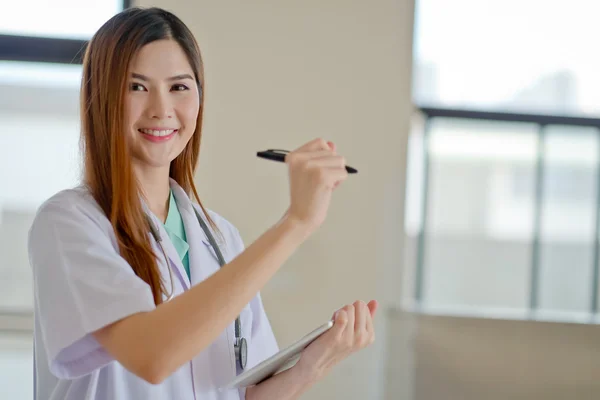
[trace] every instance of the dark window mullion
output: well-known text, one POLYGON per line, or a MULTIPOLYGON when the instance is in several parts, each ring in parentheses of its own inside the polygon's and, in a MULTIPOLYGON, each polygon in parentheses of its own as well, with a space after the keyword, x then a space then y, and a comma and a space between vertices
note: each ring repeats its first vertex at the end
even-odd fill
POLYGON ((81 64, 84 49, 87 42, 83 40, 50 38, 23 36, 0 35, 0 60, 4 60, 30 62, 41 62, 71 64, 81 64))
POLYGON ((430 165, 429 154, 429 141, 430 135, 431 117, 425 116, 425 120, 423 132, 422 154, 423 170, 421 208, 421 224, 417 241, 417 253, 415 277, 415 297, 417 305, 421 306, 423 302, 424 276, 426 243, 426 238, 428 215, 429 181, 429 169, 430 165))
POLYGON ((536 311, 538 307, 539 295, 540 259, 540 236, 541 228, 542 208, 544 204, 544 198, 543 187, 545 176, 545 144, 545 131, 546 125, 540 123, 538 131, 538 148, 536 160, 535 185, 533 217, 533 232, 532 245, 530 279, 529 306, 532 313, 536 311))
MULTIPOLYGON (((598 310, 598 286, 600 277, 599 264, 599 247, 600 225, 600 137, 598 137, 597 144, 598 142, 597 151, 598 161, 596 167, 597 186, 596 188, 595 227, 593 239, 593 254, 592 275, 590 303, 590 310, 593 319, 598 310)), ((600 129, 597 129, 597 134, 600 135, 600 129)))

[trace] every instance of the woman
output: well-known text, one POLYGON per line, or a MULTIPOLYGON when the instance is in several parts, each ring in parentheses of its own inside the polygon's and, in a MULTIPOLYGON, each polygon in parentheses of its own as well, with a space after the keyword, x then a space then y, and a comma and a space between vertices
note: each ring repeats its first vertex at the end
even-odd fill
POLYGON ((242 371, 240 331, 248 346, 247 369, 279 350, 258 292, 298 247, 324 221, 333 189, 346 179, 345 163, 331 144, 317 138, 285 157, 289 169, 291 202, 283 218, 245 250, 237 229, 220 216, 202 207, 192 180, 200 149, 204 79, 199 49, 189 29, 174 15, 158 8, 130 9, 118 14, 101 27, 89 43, 84 57, 81 96, 82 138, 84 157, 84 181, 81 186, 58 193, 41 205, 29 233, 29 253, 34 275, 35 300, 35 382, 37 399, 294 399, 345 357, 374 341, 372 318, 378 303, 356 302, 337 311, 332 328, 309 346, 294 367, 246 390, 219 391, 219 387, 242 371))

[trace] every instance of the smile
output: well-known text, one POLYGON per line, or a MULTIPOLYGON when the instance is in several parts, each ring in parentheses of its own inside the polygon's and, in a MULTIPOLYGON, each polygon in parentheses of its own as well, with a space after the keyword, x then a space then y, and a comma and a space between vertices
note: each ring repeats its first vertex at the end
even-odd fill
POLYGON ((168 140, 174 136, 178 131, 178 129, 138 129, 139 132, 142 133, 143 137, 153 142, 162 142, 168 140))

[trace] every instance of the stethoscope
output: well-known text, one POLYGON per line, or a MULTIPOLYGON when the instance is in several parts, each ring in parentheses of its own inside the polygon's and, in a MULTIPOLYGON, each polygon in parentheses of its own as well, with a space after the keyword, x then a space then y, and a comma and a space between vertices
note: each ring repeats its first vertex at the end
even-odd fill
MULTIPOLYGON (((245 369, 247 360, 247 340, 242 336, 241 327, 241 320, 239 315, 235 321, 235 337, 234 350, 237 362, 242 371, 245 369)), ((174 296, 174 281, 171 263, 162 245, 162 239, 160 234, 151 219, 147 217, 151 232, 161 251, 167 264, 171 286, 171 292, 167 297, 167 301, 170 301, 174 296)), ((193 207, 200 226, 201 226, 217 256, 221 268, 226 263, 223 256, 210 230, 200 215, 195 207, 193 207)))

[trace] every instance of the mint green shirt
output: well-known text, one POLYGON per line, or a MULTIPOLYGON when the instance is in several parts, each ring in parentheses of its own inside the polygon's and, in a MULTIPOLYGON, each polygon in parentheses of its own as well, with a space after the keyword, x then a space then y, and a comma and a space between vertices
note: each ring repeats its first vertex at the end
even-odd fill
POLYGON ((191 280, 189 264, 189 246, 187 242, 183 220, 179 211, 174 197, 171 190, 170 196, 168 214, 164 226, 167 233, 181 260, 189 279, 191 280))

